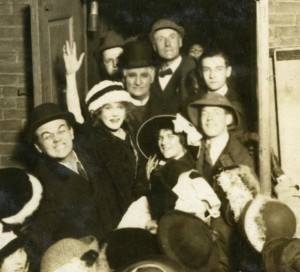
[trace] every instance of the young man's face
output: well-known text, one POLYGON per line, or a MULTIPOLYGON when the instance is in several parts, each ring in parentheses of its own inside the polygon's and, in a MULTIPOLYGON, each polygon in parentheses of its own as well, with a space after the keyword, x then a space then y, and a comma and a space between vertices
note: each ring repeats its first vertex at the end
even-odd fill
POLYGON ((102 56, 103 54, 103 63, 108 74, 111 76, 117 73, 119 69, 118 64, 120 55, 123 53, 123 49, 120 47, 114 47, 116 48, 111 48, 103 51, 102 56))
POLYGON ((39 152, 43 153, 56 160, 60 162, 66 162, 70 160, 72 156, 74 135, 73 130, 67 123, 65 119, 58 119, 49 122, 42 125, 36 130, 35 134, 37 138, 35 146, 39 152))
POLYGON ((117 131, 122 125, 125 119, 126 115, 126 106, 121 102, 114 102, 112 103, 108 103, 104 105, 103 106, 100 114, 100 118, 105 126, 111 130, 113 131, 117 131))
POLYGON ((176 159, 181 155, 184 153, 185 149, 181 143, 178 135, 175 135, 173 131, 170 129, 162 129, 159 131, 158 140, 158 144, 160 151, 165 159, 176 159))
POLYGON ((229 113, 228 114, 224 108, 212 106, 207 106, 202 108, 201 113, 201 126, 203 131, 208 138, 213 138, 218 136, 226 132, 227 130, 227 125, 229 125, 232 121, 232 117, 229 113))
POLYGON ((182 45, 182 39, 179 33, 176 31, 172 29, 160 29, 162 30, 157 30, 154 34, 154 40, 153 42, 154 50, 158 52, 159 56, 163 59, 169 61, 171 61, 178 57, 180 52, 180 48, 182 45))
POLYGON ((142 100, 150 95, 150 87, 154 79, 154 68, 150 67, 142 67, 140 68, 124 69, 124 76, 126 87, 127 90, 132 97, 138 100, 142 100))
POLYGON ((216 56, 204 58, 202 61, 201 68, 203 77, 205 82, 207 86, 210 91, 216 91, 223 87, 226 83, 227 78, 230 77, 231 73, 231 66, 226 66, 225 59, 221 56, 216 55, 216 56))
POLYGON ((27 254, 23 248, 19 248, 13 253, 4 259, 4 261, 1 266, 0 269, 1 272, 27 272, 28 270, 28 265, 27 254))

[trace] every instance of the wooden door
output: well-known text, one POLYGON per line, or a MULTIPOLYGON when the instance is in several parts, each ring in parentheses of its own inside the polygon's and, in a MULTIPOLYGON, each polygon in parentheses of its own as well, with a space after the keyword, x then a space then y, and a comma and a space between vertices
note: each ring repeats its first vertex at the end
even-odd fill
MULTIPOLYGON (((34 104, 35 106, 45 102, 54 102, 61 105, 64 104, 65 76, 64 64, 62 54, 62 47, 66 40, 76 41, 78 54, 86 50, 86 8, 85 1, 79 0, 31 0, 31 30, 32 44, 33 66, 34 94, 34 104)), ((82 98, 85 95, 87 87, 87 67, 85 59, 83 65, 77 75, 78 89, 82 98)))

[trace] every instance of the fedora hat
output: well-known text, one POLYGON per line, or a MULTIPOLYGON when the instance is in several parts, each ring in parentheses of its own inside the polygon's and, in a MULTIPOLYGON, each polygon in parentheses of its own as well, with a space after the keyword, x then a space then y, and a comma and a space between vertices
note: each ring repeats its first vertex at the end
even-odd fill
POLYGON ((152 46, 148 41, 142 40, 136 40, 138 41, 133 41, 129 42, 124 46, 124 50, 123 53, 120 58, 120 67, 125 69, 136 68, 154 66, 155 64, 154 58, 154 54, 152 46))
POLYGON ((158 225, 158 232, 159 242, 165 255, 184 266, 187 271, 194 272, 202 272, 215 271, 219 264, 219 254, 217 245, 213 236, 212 231, 209 226, 196 216, 179 211, 173 211, 163 216, 158 225))
POLYGON ((160 19, 156 21, 155 21, 153 25, 152 26, 151 31, 149 35, 151 40, 153 40, 155 32, 161 29, 172 29, 178 32, 181 36, 183 38, 185 33, 184 28, 176 23, 176 22, 170 19, 160 19))
POLYGON ((235 108, 231 103, 226 97, 219 94, 210 92, 201 97, 200 99, 196 100, 188 105, 187 109, 188 115, 192 123, 198 128, 200 123, 199 120, 200 113, 199 109, 203 107, 208 106, 221 107, 227 110, 231 113, 232 113, 235 121, 236 126, 238 123, 238 116, 235 108))
POLYGON ((26 137, 28 142, 31 143, 33 142, 36 129, 40 127, 42 125, 51 121, 59 119, 63 119, 67 121, 70 125, 74 124, 75 120, 75 118, 73 114, 69 112, 65 111, 62 111, 59 107, 59 106, 53 103, 44 103, 34 108, 29 117, 28 124, 27 133, 26 137))
POLYGON ((159 246, 155 235, 144 229, 138 228, 124 228, 115 230, 109 233, 106 240, 107 245, 106 248, 106 256, 108 263, 111 268, 116 270, 121 269, 148 257, 160 254, 159 246))
POLYGON ((99 48, 99 52, 102 52, 108 49, 119 47, 123 47, 125 41, 122 36, 115 32, 116 31, 111 30, 107 32, 105 37, 104 37, 103 41, 100 45, 99 48))
POLYGON ((173 121, 176 119, 176 115, 158 115, 149 119, 142 124, 137 133, 137 145, 140 151, 143 155, 144 157, 148 159, 149 157, 160 153, 158 145, 158 133, 160 129, 169 129, 174 130, 174 125, 173 121))

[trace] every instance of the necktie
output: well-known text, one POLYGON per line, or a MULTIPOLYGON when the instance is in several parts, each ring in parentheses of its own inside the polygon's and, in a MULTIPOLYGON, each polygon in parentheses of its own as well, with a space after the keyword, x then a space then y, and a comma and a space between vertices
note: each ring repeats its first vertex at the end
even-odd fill
POLYGON ((207 141, 205 147, 205 160, 210 166, 214 166, 213 165, 210 153, 211 149, 211 142, 209 141, 207 141))
POLYGON ((163 77, 167 75, 172 75, 173 73, 171 69, 172 68, 168 68, 168 69, 160 71, 159 73, 159 77, 163 77))
POLYGON ((78 174, 86 180, 88 181, 89 180, 87 174, 83 168, 80 162, 77 161, 76 163, 77 167, 78 174))

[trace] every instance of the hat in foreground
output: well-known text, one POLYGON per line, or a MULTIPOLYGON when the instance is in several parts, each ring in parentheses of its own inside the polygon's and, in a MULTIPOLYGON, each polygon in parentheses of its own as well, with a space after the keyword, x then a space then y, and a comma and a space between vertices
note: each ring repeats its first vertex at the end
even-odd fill
POLYGON ((163 251, 168 257, 184 266, 186 271, 195 272, 217 271, 217 269, 220 264, 219 253, 217 245, 212 232, 209 226, 196 216, 179 211, 173 211, 163 216, 158 227, 158 235, 160 244, 163 251))

